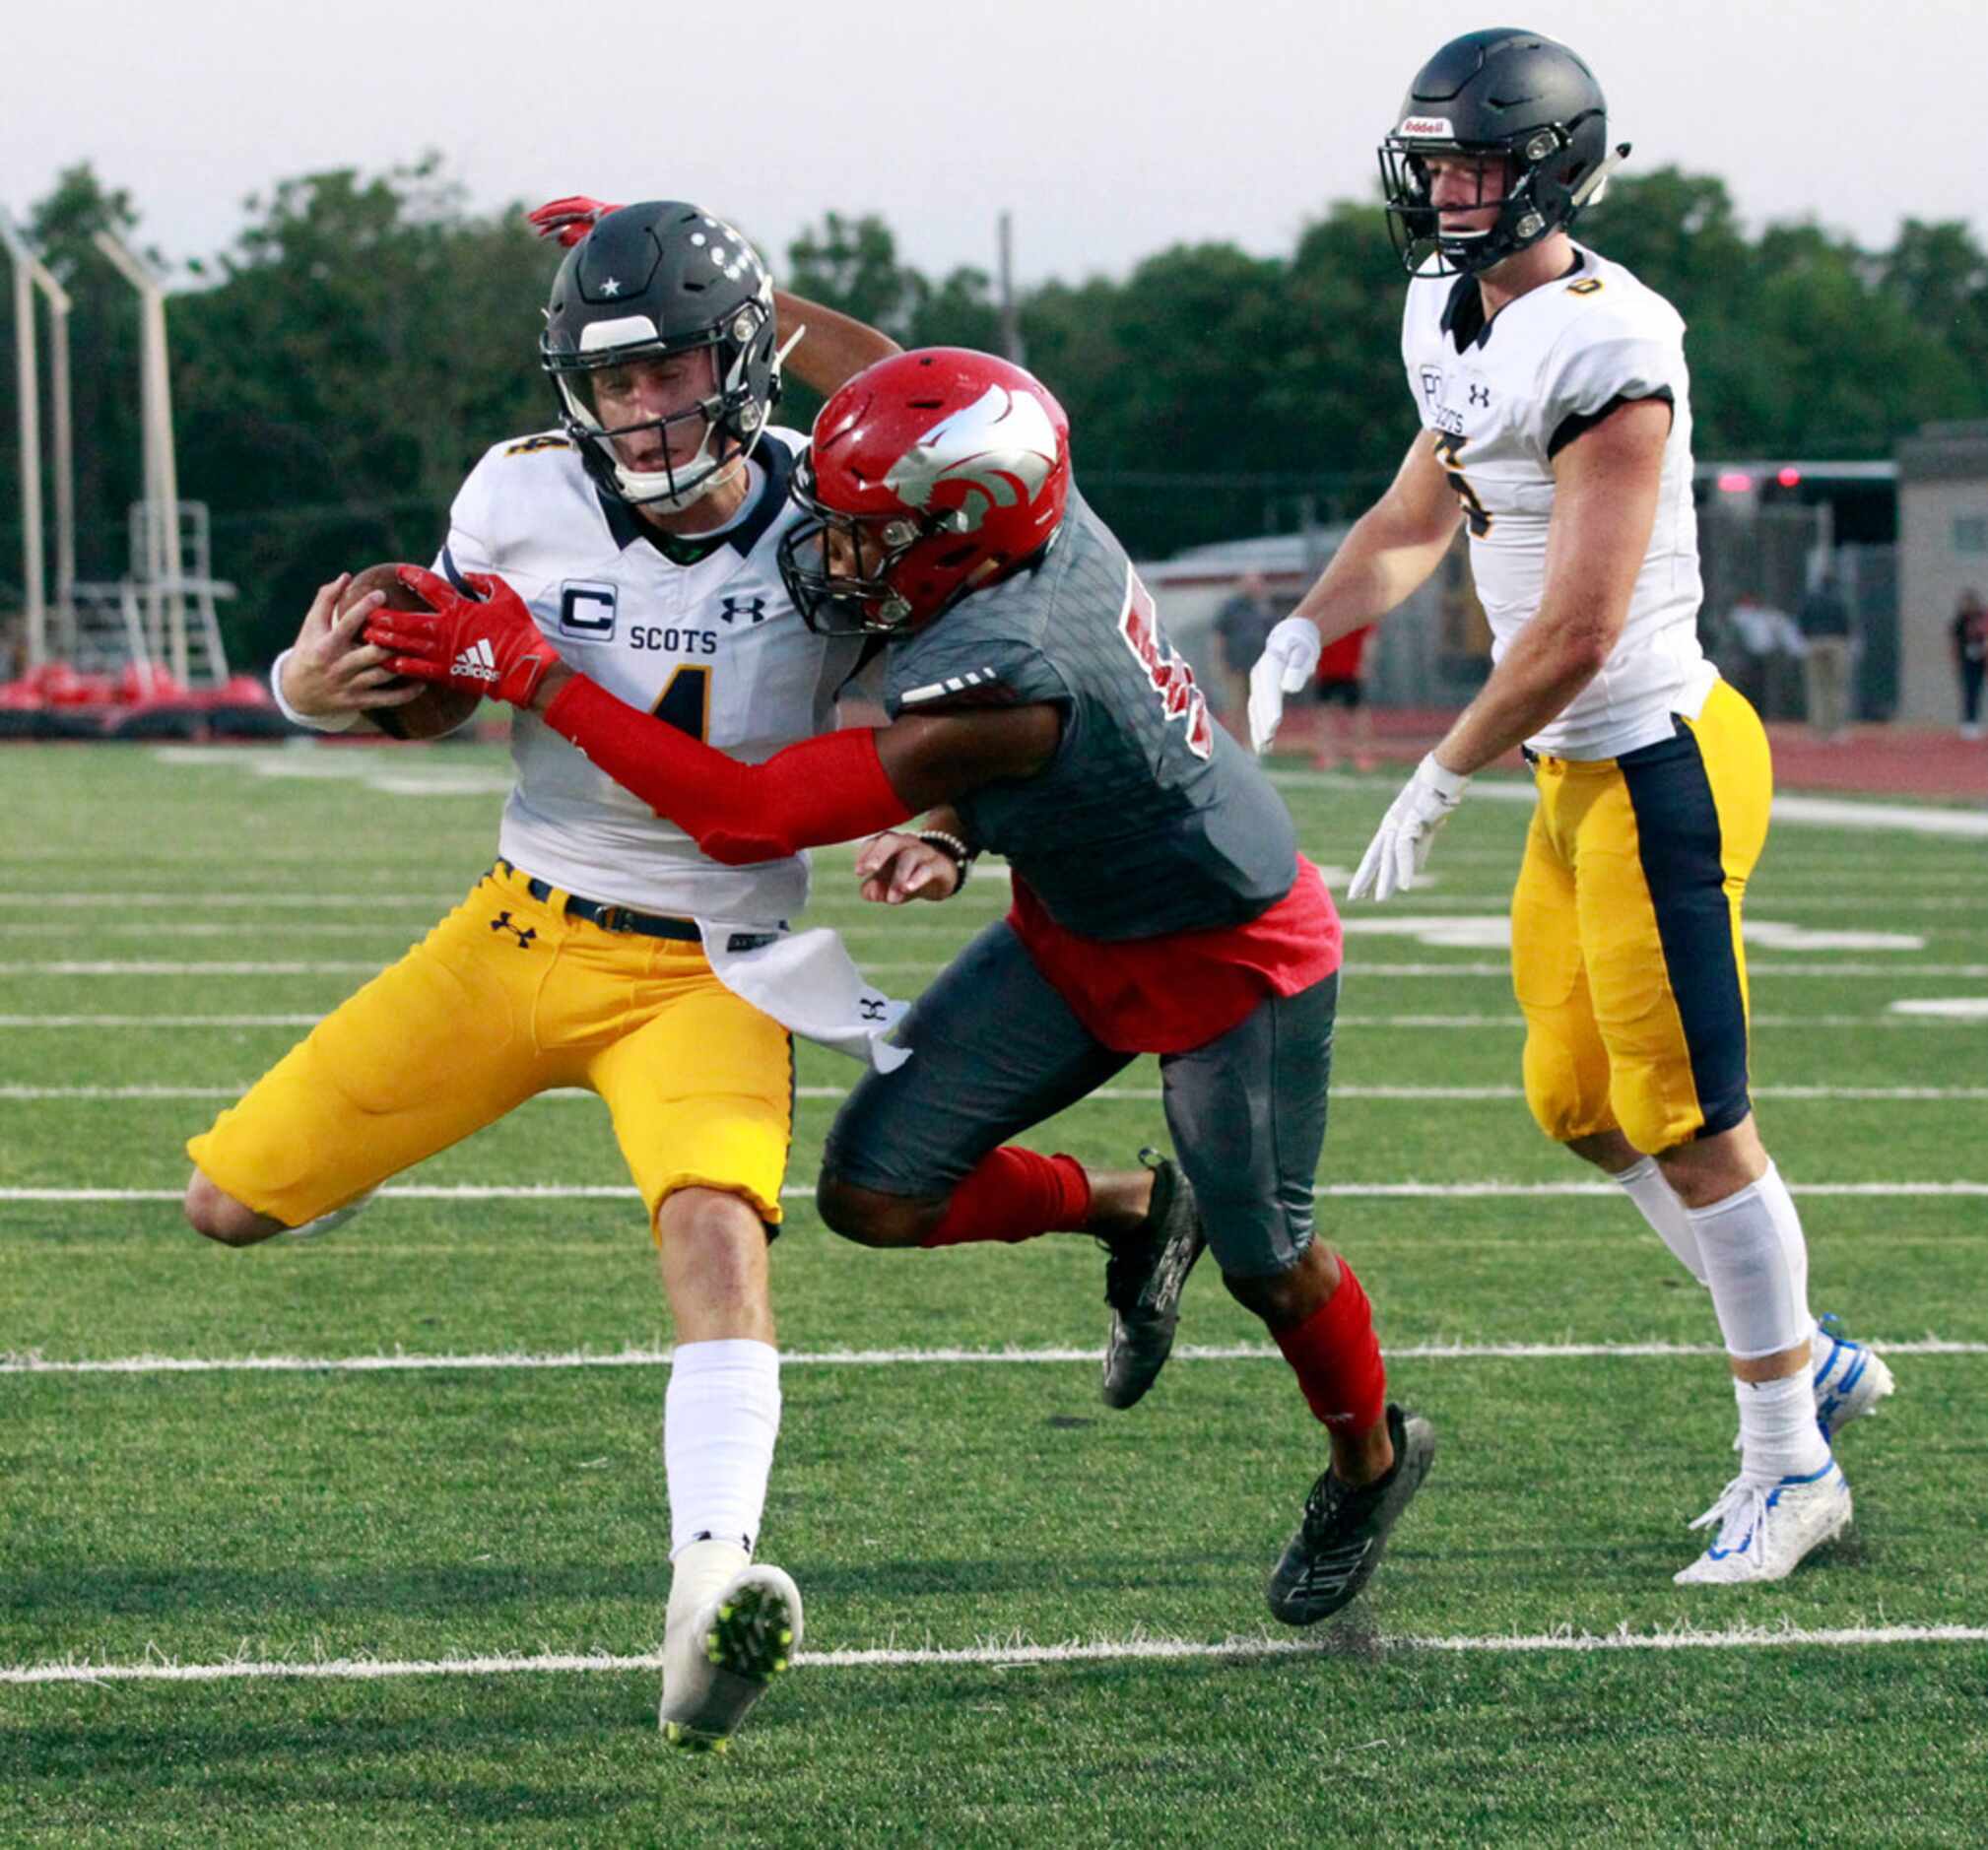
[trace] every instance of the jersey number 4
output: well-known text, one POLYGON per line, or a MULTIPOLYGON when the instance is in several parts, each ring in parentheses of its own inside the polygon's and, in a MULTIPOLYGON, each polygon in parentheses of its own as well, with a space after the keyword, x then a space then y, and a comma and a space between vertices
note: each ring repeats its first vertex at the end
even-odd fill
POLYGON ((707 666, 678 666, 651 711, 655 716, 700 742, 707 742, 711 674, 707 666))
POLYGON ((1491 531, 1492 520, 1461 470, 1460 453, 1465 439, 1461 433, 1437 430, 1431 433, 1438 462, 1444 471, 1446 482, 1461 503, 1473 537, 1482 538, 1491 531))

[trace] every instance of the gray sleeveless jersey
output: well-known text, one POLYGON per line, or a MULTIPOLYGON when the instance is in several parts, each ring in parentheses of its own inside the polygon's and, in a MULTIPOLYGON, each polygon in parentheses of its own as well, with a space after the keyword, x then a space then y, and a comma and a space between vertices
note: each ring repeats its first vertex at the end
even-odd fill
POLYGON ((1188 668, 1160 631, 1152 600, 1112 534, 1074 491, 1055 544, 1036 567, 973 595, 890 649, 886 697, 890 716, 966 706, 1049 702, 1063 708, 1063 740, 1051 764, 1031 778, 988 785, 957 805, 978 843, 1005 856, 1063 928, 1090 938, 1119 940, 1246 923, 1285 895, 1293 880, 1296 844, 1290 814, 1256 763, 1212 718, 1188 668))

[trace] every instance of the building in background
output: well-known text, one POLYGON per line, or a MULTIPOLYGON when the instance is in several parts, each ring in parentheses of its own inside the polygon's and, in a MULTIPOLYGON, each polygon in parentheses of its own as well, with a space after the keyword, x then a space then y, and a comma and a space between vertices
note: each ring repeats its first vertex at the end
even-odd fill
POLYGON ((1931 424, 1898 445, 1901 670, 1898 718, 1950 727, 1955 721, 1955 683, 1951 624, 1962 591, 1972 588, 1988 591, 1988 422, 1931 424))

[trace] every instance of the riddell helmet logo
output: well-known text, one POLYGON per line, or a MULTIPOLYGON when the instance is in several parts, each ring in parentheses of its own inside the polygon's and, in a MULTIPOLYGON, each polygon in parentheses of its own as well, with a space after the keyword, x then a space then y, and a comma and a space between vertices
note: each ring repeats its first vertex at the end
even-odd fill
POLYGON ((908 505, 925 509, 942 486, 959 484, 968 491, 959 504, 960 532, 976 532, 991 507, 1032 503, 1056 465, 1056 435, 1048 415, 1035 397, 991 384, 979 400, 954 413, 929 429, 901 456, 886 477, 884 486, 908 505))
POLYGON ((1441 117, 1411 115, 1402 121, 1397 132, 1401 138, 1416 139, 1455 140, 1451 119, 1441 117))

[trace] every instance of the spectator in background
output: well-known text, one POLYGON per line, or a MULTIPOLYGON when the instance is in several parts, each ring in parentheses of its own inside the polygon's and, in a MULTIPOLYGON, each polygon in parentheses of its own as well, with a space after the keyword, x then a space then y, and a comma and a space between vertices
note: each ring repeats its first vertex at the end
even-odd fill
POLYGON ((1975 741, 1982 737, 1980 718, 1984 681, 1988 677, 1988 609, 1978 588, 1964 589, 1952 622, 1952 641, 1960 694, 1960 737, 1975 741))
POLYGON ((1727 616, 1721 651, 1736 687, 1762 716, 1774 716, 1778 710, 1782 664, 1789 660, 1800 660, 1806 652, 1803 634, 1787 612, 1765 603, 1750 588, 1739 595, 1727 616))
POLYGON ((1321 653, 1316 684, 1317 698, 1326 717, 1314 760, 1314 767, 1326 771, 1337 767, 1345 751, 1350 750, 1354 769, 1367 772, 1376 766, 1370 747, 1370 714, 1363 700, 1362 668, 1365 649, 1375 626, 1369 625, 1352 631, 1325 647, 1321 653))
POLYGON ((1852 621, 1850 608, 1833 573, 1825 571, 1803 599, 1796 615, 1804 644, 1807 679, 1807 716, 1812 731, 1823 741, 1834 742, 1844 737, 1849 716, 1849 680, 1852 651, 1852 621))
POLYGON ((1236 591, 1219 608, 1214 628, 1223 694, 1221 714, 1234 732, 1241 724, 1248 700, 1248 676, 1281 613, 1270 602, 1266 581, 1260 572, 1250 571, 1239 576, 1236 591))

